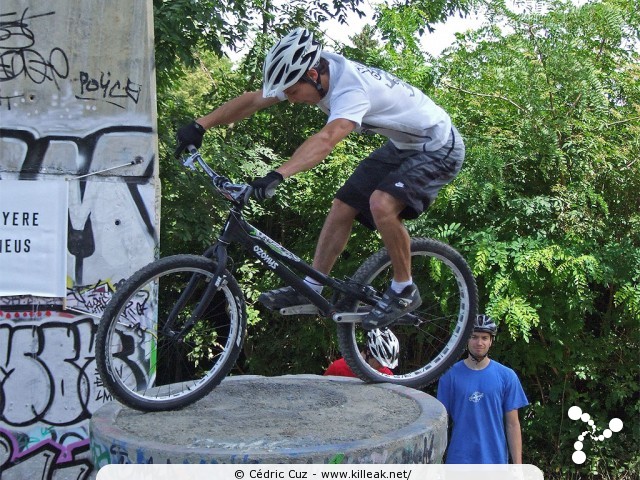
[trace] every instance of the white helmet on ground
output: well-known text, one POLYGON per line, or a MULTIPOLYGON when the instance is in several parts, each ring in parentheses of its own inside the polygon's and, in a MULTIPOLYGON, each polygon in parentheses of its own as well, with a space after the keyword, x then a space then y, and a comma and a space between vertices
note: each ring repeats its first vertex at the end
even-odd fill
POLYGON ((314 40, 313 35, 309 30, 302 28, 297 28, 286 35, 270 49, 265 59, 263 70, 263 97, 274 97, 297 82, 312 68, 319 62, 322 50, 320 44, 314 40))
POLYGON ((375 329, 368 332, 367 339, 367 345, 374 358, 384 366, 393 369, 398 365, 399 345, 399 341, 392 331, 387 328, 383 329, 375 329))

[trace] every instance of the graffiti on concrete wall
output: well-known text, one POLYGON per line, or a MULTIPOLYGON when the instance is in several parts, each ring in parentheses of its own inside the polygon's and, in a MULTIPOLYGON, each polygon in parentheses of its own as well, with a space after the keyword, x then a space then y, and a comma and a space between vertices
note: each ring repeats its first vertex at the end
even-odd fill
MULTIPOLYGON (((0 5, 0 179, 33 181, 63 177, 69 188, 67 232, 67 298, 0 297, 0 470, 2 479, 44 478, 87 478, 91 472, 88 424, 93 411, 112 399, 100 381, 95 368, 94 340, 97 320, 122 280, 155 257, 158 247, 158 195, 152 26, 145 23, 151 17, 152 1, 52 0, 44 3, 30 0, 4 0, 0 5)), ((131 305, 144 312, 148 305, 131 305)))
POLYGON ((155 161, 153 151, 143 151, 152 133, 150 126, 109 126, 81 137, 65 135, 51 135, 39 138, 28 130, 0 128, 0 136, 5 147, 13 146, 16 151, 24 152, 20 158, 13 156, 19 180, 33 180, 46 173, 62 166, 58 164, 61 152, 65 152, 66 161, 70 160, 69 151, 73 156, 74 171, 70 172, 69 191, 68 252, 72 258, 73 268, 69 273, 72 283, 82 285, 99 279, 90 276, 90 272, 98 271, 113 274, 113 270, 128 269, 131 265, 140 266, 151 259, 158 239, 155 223, 155 188, 152 181, 155 161), (131 175, 117 177, 106 182, 89 180, 84 176, 107 168, 104 161, 108 152, 114 152, 124 163, 116 166, 131 175), (109 257, 108 261, 99 255, 106 253, 109 257), (112 236, 104 235, 105 231, 113 232, 112 236), (110 268, 105 272, 104 267, 106 263, 110 268))
MULTIPOLYGON (((126 109, 128 100, 138 105, 143 87, 142 83, 127 76, 118 77, 110 71, 99 70, 90 72, 83 70, 72 72, 68 55, 63 47, 50 45, 41 27, 57 15, 55 11, 42 11, 26 7, 19 11, 0 11, 0 83, 19 80, 36 85, 53 84, 57 90, 61 90, 61 85, 64 80, 71 79, 74 85, 74 98, 83 101, 108 103, 122 109, 126 109)), ((27 99, 24 92, 13 92, 9 95, 0 88, 0 107, 9 110, 18 106, 27 99)))
POLYGON ((97 316, 101 315, 114 292, 118 286, 113 286, 110 282, 100 281, 95 284, 77 287, 68 290, 67 299, 72 301, 77 309, 97 316))
POLYGON ((115 79, 111 79, 111 73, 101 71, 98 76, 93 76, 86 72, 81 71, 79 76, 80 90, 79 94, 74 97, 79 100, 98 101, 103 101, 111 104, 123 109, 126 108, 123 104, 125 100, 130 100, 137 104, 140 96, 142 85, 134 82, 129 78, 125 80, 115 79))
POLYGON ((0 471, 8 478, 22 479, 29 478, 49 479, 60 478, 71 478, 79 480, 84 480, 88 479, 93 467, 90 460, 88 435, 84 427, 75 432, 69 432, 59 435, 55 427, 48 427, 29 432, 12 432, 0 427, 0 471))
MULTIPOLYGON (((106 442, 98 435, 92 442, 91 449, 92 460, 96 469, 109 464, 214 464, 218 463, 231 464, 251 464, 272 463, 274 457, 270 455, 265 456, 242 453, 235 454, 231 453, 225 456, 217 456, 213 453, 200 457, 196 454, 186 455, 178 453, 172 456, 158 455, 158 450, 146 449, 143 441, 134 445, 121 440, 106 442)), ((446 443, 439 445, 440 451, 435 446, 436 439, 432 435, 421 439, 409 440, 403 448, 371 450, 365 449, 356 453, 335 453, 328 456, 309 456, 308 454, 292 455, 289 463, 298 463, 301 458, 305 458, 307 463, 340 464, 358 464, 363 463, 386 464, 432 464, 441 462, 446 443)))
MULTIPOLYGON (((69 271, 70 283, 80 286, 96 282, 108 276, 114 279, 122 269, 122 277, 152 259, 158 243, 155 219, 157 215, 155 142, 149 81, 143 82, 139 77, 150 78, 153 57, 140 49, 141 42, 131 45, 138 34, 145 31, 138 22, 130 24, 131 33, 113 36, 110 43, 91 44, 90 37, 106 38, 109 18, 118 18, 118 4, 113 2, 112 11, 102 9, 100 17, 95 15, 91 2, 56 1, 26 7, 23 2, 4 2, 0 10, 0 110, 5 110, 0 135, 0 179, 35 180, 53 175, 64 175, 68 181, 70 194, 68 231, 69 271), (70 38, 68 34, 58 35, 60 23, 75 26, 71 13, 76 16, 86 38, 70 38), (87 25, 87 17, 96 21, 87 25)), ((132 8, 141 13, 151 6, 141 2, 132 8)))
POLYGON ((61 470, 76 472, 72 478, 87 478, 91 470, 89 455, 88 422, 92 412, 104 403, 112 400, 96 374, 94 347, 95 320, 89 317, 76 316, 60 311, 28 309, 24 306, 0 307, 0 351, 5 353, 0 358, 0 457, 0 467, 12 478, 34 478, 32 473, 37 472, 39 478, 54 478, 54 472, 61 470), (26 471, 31 472, 30 476, 22 476, 26 471))
MULTIPOLYGON (((28 304, 25 297, 0 297, 0 361, 0 471, 6 472, 8 479, 37 478, 49 479, 58 478, 88 479, 92 469, 88 425, 92 414, 101 406, 114 400, 97 374, 94 351, 97 320, 94 315, 75 315, 56 307, 49 309, 42 305, 28 304)), ((78 304, 90 311, 101 312, 115 289, 108 280, 76 289, 69 295, 74 295, 78 304)), ((128 304, 127 316, 137 317, 152 315, 148 296, 143 295, 128 304)), ((134 358, 128 358, 125 351, 119 358, 140 379, 147 375, 134 358)), ((118 332, 122 337, 121 344, 128 344, 136 339, 125 332, 118 332)))
POLYGON ((91 412, 111 399, 96 375, 94 344, 96 326, 94 318, 73 315, 68 312, 19 310, 0 307, 0 351, 5 352, 0 358, 0 422, 10 428, 30 428, 36 425, 63 427, 72 427, 90 418, 91 412))
MULTIPOLYGON (((63 48, 46 46, 41 42, 37 42, 37 35, 33 28, 34 23, 44 22, 56 12, 31 13, 30 8, 25 8, 20 12, 0 12, 0 67, 0 82, 6 82, 24 77, 34 84, 42 84, 46 82, 52 82, 59 87, 59 81, 67 78, 69 74, 69 59, 63 48)), ((3 101, 6 108, 11 109, 11 99, 22 98, 21 93, 8 96, 0 95, 0 101, 3 101)))

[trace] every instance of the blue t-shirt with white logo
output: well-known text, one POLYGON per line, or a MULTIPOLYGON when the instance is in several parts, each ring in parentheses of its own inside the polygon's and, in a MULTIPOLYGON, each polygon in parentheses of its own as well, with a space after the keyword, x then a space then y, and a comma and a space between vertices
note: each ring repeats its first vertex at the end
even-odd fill
POLYGON ((529 403, 518 378, 513 370, 491 359, 488 366, 481 370, 473 370, 467 367, 463 361, 458 362, 440 378, 437 390, 437 398, 445 407, 450 417, 453 427, 446 458, 447 464, 508 464, 508 454, 504 421, 504 417, 507 412, 524 407, 529 403))

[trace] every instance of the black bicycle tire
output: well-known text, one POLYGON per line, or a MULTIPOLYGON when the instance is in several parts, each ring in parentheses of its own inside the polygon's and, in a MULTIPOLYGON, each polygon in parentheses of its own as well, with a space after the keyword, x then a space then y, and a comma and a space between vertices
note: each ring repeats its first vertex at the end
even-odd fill
MULTIPOLYGON (((473 322, 477 312, 478 297, 475 279, 471 270, 462 255, 449 245, 431 238, 411 238, 411 249, 412 255, 421 253, 430 254, 447 259, 458 271, 467 289, 467 297, 468 307, 463 325, 454 345, 450 347, 445 357, 433 368, 424 374, 411 378, 400 378, 378 374, 370 368, 366 368, 356 342, 354 333, 355 325, 347 323, 337 325, 337 334, 340 351, 353 372, 361 379, 369 383, 384 382, 393 383, 417 389, 425 387, 436 380, 457 361, 465 348, 473 327, 473 322)), ((382 269, 391 262, 385 247, 365 260, 352 277, 353 282, 366 284, 371 280, 374 273, 382 271, 382 269)), ((346 305, 345 311, 354 311, 356 304, 346 305)))
POLYGON ((165 400, 147 400, 134 395, 120 384, 109 367, 110 363, 107 358, 107 337, 111 324, 115 320, 126 303, 145 283, 155 277, 159 277, 162 273, 178 269, 198 269, 212 274, 216 267, 215 262, 205 257, 185 254, 179 254, 157 260, 147 265, 132 275, 118 288, 105 309, 97 330, 95 351, 97 369, 101 379, 113 397, 121 403, 133 409, 148 412, 180 409, 197 401, 209 393, 227 376, 239 357, 246 334, 247 317, 244 296, 236 280, 228 271, 224 271, 225 281, 221 288, 228 289, 237 303, 237 324, 235 329, 236 335, 230 343, 231 351, 225 356, 224 363, 218 367, 218 372, 209 378, 190 393, 176 398, 165 400))

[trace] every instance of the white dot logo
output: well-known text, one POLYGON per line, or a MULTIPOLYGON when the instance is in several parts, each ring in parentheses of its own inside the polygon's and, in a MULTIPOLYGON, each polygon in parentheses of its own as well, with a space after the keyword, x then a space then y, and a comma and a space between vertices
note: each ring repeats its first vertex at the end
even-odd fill
POLYGON ((588 413, 583 413, 580 407, 576 406, 572 406, 568 411, 568 415, 570 419, 575 421, 580 420, 588 425, 591 431, 587 430, 583 431, 574 444, 574 452, 571 459, 577 464, 581 464, 585 462, 587 457, 583 450, 584 446, 584 441, 588 433, 592 441, 604 441, 604 440, 612 437, 612 434, 621 431, 623 427, 623 422, 618 418, 614 418, 609 421, 609 428, 604 430, 601 434, 596 435, 596 428, 594 420, 593 421, 588 413))

